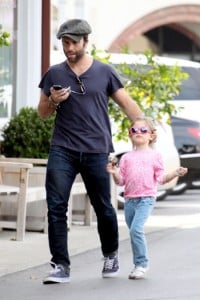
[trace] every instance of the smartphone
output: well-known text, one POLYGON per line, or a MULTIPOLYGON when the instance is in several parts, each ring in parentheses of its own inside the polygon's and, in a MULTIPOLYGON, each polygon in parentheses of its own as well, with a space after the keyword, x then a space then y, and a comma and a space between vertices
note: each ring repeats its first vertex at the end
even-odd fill
POLYGON ((61 85, 53 85, 53 87, 55 90, 59 90, 63 88, 62 87, 61 85))

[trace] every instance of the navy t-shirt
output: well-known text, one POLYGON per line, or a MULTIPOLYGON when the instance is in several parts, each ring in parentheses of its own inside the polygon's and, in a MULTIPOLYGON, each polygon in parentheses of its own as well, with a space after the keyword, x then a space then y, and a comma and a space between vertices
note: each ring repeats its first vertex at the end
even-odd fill
POLYGON ((50 94, 50 87, 54 84, 62 85, 62 87, 66 87, 70 86, 72 91, 78 92, 79 94, 71 92, 71 93, 67 100, 62 102, 56 112, 55 124, 51 144, 54 145, 58 145, 75 151, 91 153, 108 153, 113 152, 110 121, 108 113, 108 102, 109 98, 114 92, 123 87, 122 83, 114 68, 107 64, 94 60, 91 67, 79 77, 71 70, 66 61, 50 67, 43 77, 39 85, 39 86, 48 97, 50 94), (80 84, 78 80, 82 82, 85 88, 85 94, 81 94, 80 84))

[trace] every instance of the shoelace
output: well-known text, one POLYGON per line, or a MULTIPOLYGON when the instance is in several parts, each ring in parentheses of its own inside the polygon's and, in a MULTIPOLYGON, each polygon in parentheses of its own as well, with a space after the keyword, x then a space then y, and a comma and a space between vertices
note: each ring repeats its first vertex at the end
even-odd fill
POLYGON ((50 262, 50 263, 53 267, 54 269, 49 272, 49 274, 55 274, 59 272, 62 267, 63 266, 57 266, 54 262, 50 262))
POLYGON ((105 257, 104 268, 105 269, 112 269, 112 266, 113 268, 115 258, 113 258, 105 257))

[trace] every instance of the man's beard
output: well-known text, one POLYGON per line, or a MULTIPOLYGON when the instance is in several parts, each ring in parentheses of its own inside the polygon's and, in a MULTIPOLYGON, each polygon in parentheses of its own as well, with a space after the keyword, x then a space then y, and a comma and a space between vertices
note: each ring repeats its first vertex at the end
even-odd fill
POLYGON ((80 52, 76 53, 74 57, 69 57, 66 55, 69 62, 73 63, 77 63, 83 56, 84 54, 84 50, 81 50, 83 51, 78 51, 80 52))

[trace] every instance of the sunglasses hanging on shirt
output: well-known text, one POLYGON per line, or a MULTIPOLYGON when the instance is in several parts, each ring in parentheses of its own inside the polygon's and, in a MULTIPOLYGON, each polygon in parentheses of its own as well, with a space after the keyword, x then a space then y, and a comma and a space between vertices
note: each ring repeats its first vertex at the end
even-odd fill
POLYGON ((77 90, 75 91, 76 90, 71 90, 71 94, 72 93, 80 95, 85 95, 86 93, 86 91, 83 81, 82 82, 78 76, 76 77, 77 83, 77 90), (79 92, 78 90, 79 88, 79 92))

